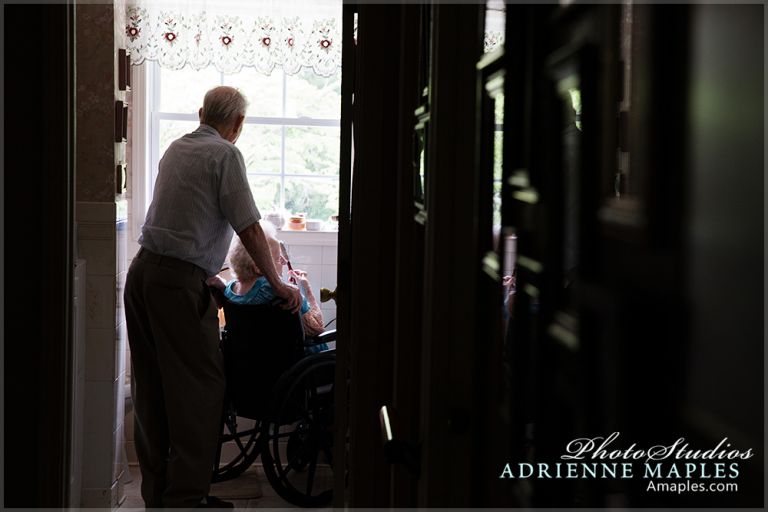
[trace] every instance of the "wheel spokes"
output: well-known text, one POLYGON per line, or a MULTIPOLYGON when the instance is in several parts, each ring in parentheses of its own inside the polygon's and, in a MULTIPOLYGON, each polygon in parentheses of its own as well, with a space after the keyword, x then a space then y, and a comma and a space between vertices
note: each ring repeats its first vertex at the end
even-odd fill
POLYGON ((312 496, 312 489, 314 481, 315 474, 317 466, 317 460, 319 452, 318 450, 314 450, 314 457, 312 457, 309 467, 307 478, 307 490, 306 492, 307 496, 312 496))
POLYGON ((332 359, 319 361, 313 366, 302 369, 300 374, 295 372, 283 387, 270 418, 271 425, 264 432, 268 433, 267 451, 269 464, 267 475, 278 493, 292 503, 304 506, 318 506, 326 503, 332 495, 332 479, 328 478, 327 472, 331 471, 333 436, 328 431, 333 423, 333 385, 329 373, 335 363, 332 359), (290 428, 290 432, 277 434, 278 425, 290 428))
POLYGON ((237 477, 248 468, 258 455, 259 436, 261 431, 258 421, 253 427, 242 431, 237 430, 238 425, 234 416, 227 416, 224 422, 224 431, 221 435, 213 470, 213 481, 218 482, 237 477), (223 453, 231 454, 229 459, 222 461, 223 453), (224 450, 224 445, 231 443, 230 450, 224 450))

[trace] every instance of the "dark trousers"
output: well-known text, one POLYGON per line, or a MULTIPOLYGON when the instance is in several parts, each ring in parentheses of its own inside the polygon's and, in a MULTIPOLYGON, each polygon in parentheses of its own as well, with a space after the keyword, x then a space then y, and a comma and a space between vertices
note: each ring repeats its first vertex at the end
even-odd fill
POLYGON ((142 496, 147 507, 195 507, 208 493, 220 428, 225 382, 222 357, 219 349, 218 324, 215 304, 205 283, 206 275, 199 267, 176 259, 160 256, 142 249, 132 263, 126 279, 124 297, 128 335, 131 352, 135 443, 142 476, 142 496))

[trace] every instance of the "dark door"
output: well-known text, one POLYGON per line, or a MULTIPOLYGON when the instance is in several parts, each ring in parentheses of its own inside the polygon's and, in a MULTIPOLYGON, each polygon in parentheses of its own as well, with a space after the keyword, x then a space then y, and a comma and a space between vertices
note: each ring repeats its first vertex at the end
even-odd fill
POLYGON ((760 276, 759 188, 762 175, 760 66, 762 29, 754 8, 733 6, 507 5, 505 48, 481 58, 482 5, 359 6, 353 108, 355 152, 349 231, 340 235, 340 273, 340 294, 347 289, 347 340, 340 348, 349 380, 349 462, 345 473, 350 506, 638 506, 760 503, 763 461, 759 455, 744 463, 739 494, 665 495, 646 491, 647 479, 500 478, 506 463, 557 464, 568 442, 578 437, 605 438, 618 431, 621 447, 669 444, 681 437, 706 450, 726 436, 742 450, 762 446, 762 387, 759 292, 753 276, 760 276), (707 294, 707 269, 719 270, 715 281, 731 295, 707 294), (380 423, 382 406, 388 407, 387 427, 380 423), (515 274, 514 295, 503 284, 515 274), (401 27, 399 37, 387 37, 392 26, 401 27), (739 179, 728 180, 718 169, 726 169, 739 179))
POLYGON ((26 20, 34 19, 43 37, 32 38, 23 45, 7 46, 4 51, 4 123, 8 128, 3 143, 4 237, 5 257, 3 284, 6 299, 4 305, 4 340, 5 382, 9 384, 4 403, 5 417, 18 419, 5 422, 4 460, 9 461, 4 483, 4 507, 58 508, 69 505, 72 419, 74 376, 72 305, 74 226, 75 34, 73 1, 47 5, 3 5, 4 37, 18 41, 27 38, 26 20), (28 294, 31 289, 46 291, 28 294))
MULTIPOLYGON (((396 345, 393 340, 397 335, 413 340, 418 325, 420 260, 420 238, 424 235, 414 220, 412 149, 412 117, 418 96, 413 86, 406 95, 401 92, 401 76, 415 77, 415 63, 409 61, 402 65, 402 45, 409 41, 393 35, 393 27, 400 27, 403 11, 412 10, 406 5, 345 5, 345 30, 343 74, 342 153, 347 158, 342 173, 339 261, 339 331, 337 385, 337 441, 348 447, 346 453, 337 448, 338 466, 334 467, 338 506, 385 507, 391 503, 392 491, 390 483, 393 469, 386 455, 379 418, 383 405, 391 410, 397 439, 409 438, 412 418, 414 387, 418 386, 418 342, 396 345)), ((413 489, 413 480, 406 480, 398 499, 409 500, 408 489, 413 489)))
POLYGON ((469 506, 472 502, 471 481, 465 477, 474 460, 473 420, 476 410, 474 322, 476 270, 475 217, 475 140, 476 62, 482 49, 481 5, 359 5, 352 116, 354 127, 354 170, 352 174, 349 249, 351 265, 348 356, 349 380, 349 506, 469 506))
MULTIPOLYGON (((760 24, 750 23, 750 7, 618 5, 573 5, 545 7, 510 6, 508 21, 520 16, 526 20, 520 48, 506 44, 510 68, 521 58, 526 68, 523 95, 507 94, 507 102, 520 101, 519 110, 525 112, 522 133, 505 130, 505 164, 512 163, 503 200, 511 206, 503 219, 517 234, 517 295, 505 345, 508 349, 510 441, 508 462, 559 463, 569 441, 579 438, 605 438, 617 431, 616 447, 669 445, 682 436, 701 450, 714 447, 725 436, 742 451, 762 444, 761 420, 735 411, 761 409, 755 390, 763 371, 748 361, 761 352, 756 317, 744 298, 760 299, 747 275, 758 270, 762 252, 745 234, 760 238, 756 196, 740 182, 712 178, 737 161, 746 183, 760 181, 763 155, 754 135, 763 131, 749 105, 763 106, 754 72, 763 53, 751 49, 751 40, 763 36, 760 24), (725 296, 722 309, 711 307, 706 318, 703 294, 703 268, 717 261, 738 262, 745 265, 719 281, 739 290, 734 300, 746 307, 737 312, 725 296), (704 324, 726 335, 731 330, 744 333, 735 352, 715 350, 711 333, 702 342, 704 324), (719 401, 704 373, 709 371, 738 406, 719 401), (720 196, 701 187, 718 181, 722 187, 720 196), (701 253, 709 240, 719 253, 701 253), (732 35, 735 26, 744 27, 744 38, 732 35), (710 157, 724 165, 720 171, 712 168, 710 157), (749 82, 741 96, 732 93, 749 82), (719 357, 728 362, 726 369, 717 363, 719 357), (727 116, 733 107, 742 115, 727 116)), ((758 503, 762 488, 754 483, 763 470, 758 459, 744 465, 739 494, 668 494, 648 492, 648 480, 642 477, 593 479, 535 478, 506 482, 525 506, 638 506, 758 503)))

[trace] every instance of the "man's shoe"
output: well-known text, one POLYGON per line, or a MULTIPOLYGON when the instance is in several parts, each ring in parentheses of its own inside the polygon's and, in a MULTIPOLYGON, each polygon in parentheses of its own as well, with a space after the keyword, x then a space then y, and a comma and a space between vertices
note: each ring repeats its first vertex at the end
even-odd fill
POLYGON ((230 502, 224 501, 214 496, 206 496, 196 508, 203 508, 226 509, 230 509, 234 508, 234 504, 230 502))

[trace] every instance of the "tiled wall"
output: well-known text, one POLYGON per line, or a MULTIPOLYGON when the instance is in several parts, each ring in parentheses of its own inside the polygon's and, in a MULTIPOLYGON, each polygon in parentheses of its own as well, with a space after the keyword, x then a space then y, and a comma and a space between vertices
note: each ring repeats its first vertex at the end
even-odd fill
POLYGON ((122 499, 121 476, 123 472, 125 349, 126 340, 122 304, 122 286, 125 274, 126 248, 125 221, 118 219, 115 197, 115 165, 121 151, 114 141, 114 107, 116 99, 123 99, 116 85, 117 47, 124 47, 125 0, 106 3, 79 3, 76 7, 76 77, 77 89, 76 120, 77 153, 76 214, 78 257, 86 260, 86 321, 84 431, 81 507, 115 508, 122 499))
POLYGON ((86 324, 86 285, 87 277, 85 260, 77 258, 75 267, 73 293, 74 331, 74 355, 72 420, 71 443, 72 450, 70 462, 70 485, 69 508, 79 508, 81 503, 84 445, 85 376, 86 324))
POLYGON ((119 481, 123 467, 123 440, 125 361, 125 324, 122 309, 122 288, 126 272, 125 261, 125 222, 115 223, 115 203, 78 202, 76 213, 78 225, 78 256, 87 261, 86 308, 85 387, 83 476, 82 506, 87 507, 114 507, 123 498, 119 481))

